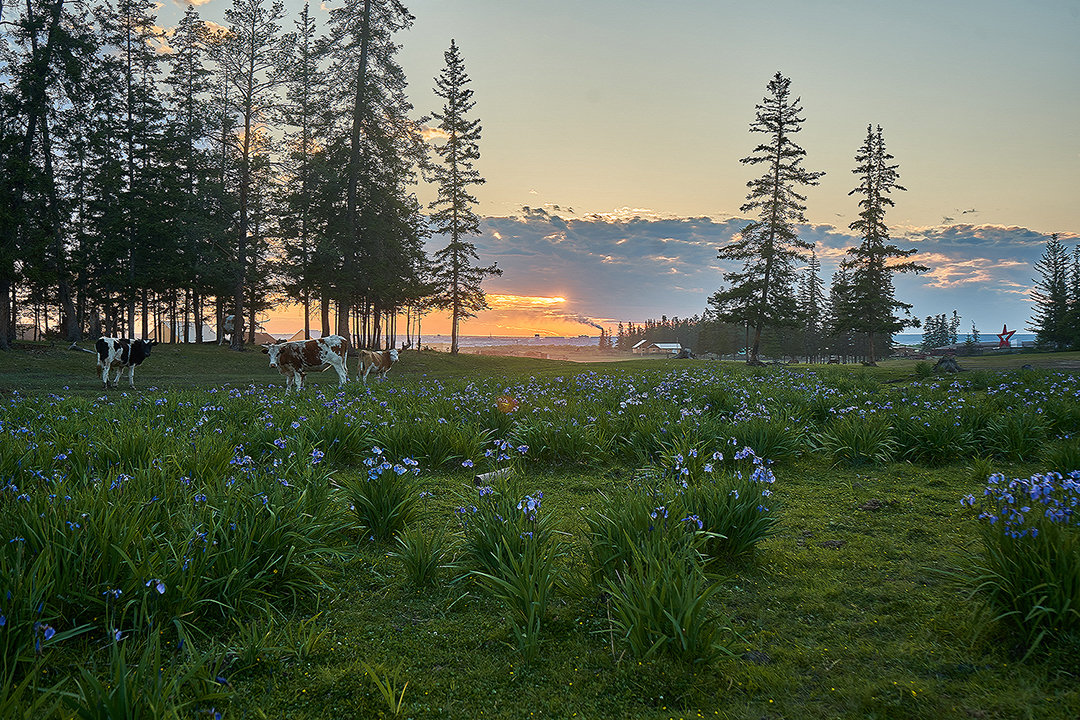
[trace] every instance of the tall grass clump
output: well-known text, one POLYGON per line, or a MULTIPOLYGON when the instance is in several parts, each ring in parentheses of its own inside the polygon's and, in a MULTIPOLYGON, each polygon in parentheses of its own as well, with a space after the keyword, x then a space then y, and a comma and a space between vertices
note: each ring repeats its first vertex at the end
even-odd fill
POLYGON ((896 445, 891 426, 886 419, 875 416, 863 417, 855 415, 847 415, 835 423, 831 428, 820 433, 817 439, 824 451, 838 464, 856 465, 865 464, 884 464, 890 461, 896 452, 896 445))
POLYGON ((417 518, 419 513, 419 495, 413 478, 419 473, 418 462, 408 457, 395 464, 386 459, 381 448, 374 447, 371 455, 363 461, 368 470, 358 478, 343 481, 342 488, 353 516, 366 535, 374 541, 383 542, 388 540, 417 518))
POLYGON ((938 466, 969 457, 976 447, 975 436, 958 417, 936 413, 927 413, 916 415, 897 415, 894 420, 899 455, 905 459, 931 466, 938 466))
POLYGON ((466 573, 457 579, 473 579, 503 606, 505 618, 514 636, 516 648, 527 662, 532 662, 539 652, 541 627, 558 577, 555 561, 559 551, 553 546, 549 515, 541 514, 543 492, 522 496, 518 483, 511 471, 495 473, 489 478, 493 485, 476 485, 477 504, 459 507, 456 512, 461 524, 463 565, 466 573))
POLYGON ((475 488, 476 498, 474 503, 466 499, 454 512, 460 528, 460 564, 465 572, 458 580, 468 577, 471 571, 497 576, 504 568, 505 558, 524 556, 529 542, 534 540, 545 546, 552 536, 550 515, 538 513, 543 497, 542 491, 532 495, 524 494, 516 475, 511 471, 493 474, 489 479, 490 485, 477 484, 475 488))
MULTIPOLYGON (((475 571, 471 574, 487 592, 501 603, 515 641, 515 646, 526 662, 533 662, 539 653, 542 626, 558 577, 554 549, 534 533, 523 536, 523 546, 514 551, 504 537, 503 547, 497 556, 497 570, 493 573, 475 571)), ((534 513, 539 510, 540 501, 530 498, 531 504, 525 508, 532 507, 534 513)))
POLYGON ((391 553, 401 564, 407 578, 414 586, 423 587, 434 585, 440 572, 446 565, 447 546, 445 528, 429 532, 415 522, 397 535, 397 546, 391 553))
POLYGON ((979 509, 977 532, 983 550, 970 569, 970 582, 975 594, 982 597, 995 614, 995 619, 1007 623, 1033 651, 1048 637, 1066 637, 1080 643, 1080 513, 1080 471, 1074 470, 1066 476, 1055 472, 1008 481, 1001 473, 990 476, 981 502, 969 494, 961 503, 979 509))
POLYGON ((120 642, 118 630, 111 644, 107 680, 84 667, 80 669, 80 676, 76 682, 76 692, 65 698, 65 703, 79 720, 151 720, 197 716, 221 717, 214 705, 226 701, 230 694, 225 690, 224 679, 217 675, 209 654, 197 655, 179 649, 169 654, 163 653, 159 633, 152 632, 135 661, 128 660, 128 642, 120 642))
POLYGON ((984 444, 999 458, 1014 460, 1026 460, 1033 459, 1041 448, 1043 440, 1047 433, 1047 427, 1043 418, 1034 412, 1012 411, 1000 415, 989 420, 983 431, 984 444))
POLYGON ((753 456, 754 468, 746 474, 739 470, 729 473, 708 472, 688 483, 682 494, 682 501, 687 517, 694 518, 703 532, 702 553, 708 563, 737 558, 751 553, 761 541, 775 534, 777 530, 777 515, 772 510, 773 502, 771 486, 776 479, 767 461, 753 456))
POLYGON ((731 433, 736 439, 739 447, 751 447, 760 457, 766 457, 779 462, 795 456, 800 449, 803 438, 801 430, 789 419, 782 417, 772 418, 761 416, 754 416, 737 423, 731 429, 731 433))
POLYGON ((1065 474, 1080 467, 1080 436, 1066 439, 1061 439, 1049 444, 1043 448, 1041 456, 1044 467, 1050 470, 1065 474))
POLYGON ((709 601, 722 586, 705 575, 698 557, 691 547, 684 546, 672 552, 673 546, 645 543, 634 547, 630 564, 605 581, 610 603, 612 625, 619 631, 635 658, 646 659, 663 654, 691 662, 707 662, 721 655, 730 655, 731 651, 723 637, 732 631, 728 623, 710 610, 709 601))

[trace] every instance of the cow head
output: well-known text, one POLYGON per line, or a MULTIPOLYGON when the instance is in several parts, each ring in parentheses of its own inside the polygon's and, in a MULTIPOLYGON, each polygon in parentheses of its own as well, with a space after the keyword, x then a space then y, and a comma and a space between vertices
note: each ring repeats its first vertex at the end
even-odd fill
POLYGON ((269 367, 274 368, 278 367, 278 356, 281 348, 281 344, 262 345, 262 352, 269 355, 269 367))
POLYGON ((392 363, 398 361, 398 353, 397 349, 389 349, 389 357, 392 363))
POLYGON ((160 342, 156 340, 143 340, 142 342, 144 349, 144 354, 148 356, 152 347, 160 342))

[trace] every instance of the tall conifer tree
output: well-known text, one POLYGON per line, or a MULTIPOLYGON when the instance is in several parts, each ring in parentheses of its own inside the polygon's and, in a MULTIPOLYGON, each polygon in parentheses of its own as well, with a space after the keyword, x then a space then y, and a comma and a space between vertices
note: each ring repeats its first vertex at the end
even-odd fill
POLYGON ((1051 348, 1067 348, 1071 340, 1068 319, 1068 281, 1069 257, 1068 252, 1055 232, 1051 237, 1041 258, 1034 266, 1039 275, 1031 292, 1034 307, 1029 326, 1036 334, 1036 342, 1051 348))
POLYGON ((452 321, 451 353, 456 354, 458 350, 460 320, 488 307, 481 283, 487 275, 500 275, 502 271, 494 265, 480 268, 473 263, 479 259, 475 246, 465 238, 479 233, 479 218, 474 210, 477 200, 470 192, 470 187, 485 182, 473 164, 480 157, 478 145, 481 129, 479 119, 468 119, 468 113, 474 108, 473 91, 466 86, 470 81, 456 43, 452 40, 449 50, 444 53, 446 65, 436 81, 435 93, 445 101, 441 113, 433 113, 447 139, 435 149, 443 163, 436 163, 431 171, 433 180, 438 184, 438 198, 429 205, 437 211, 430 217, 435 233, 449 235, 449 244, 436 253, 436 281, 441 285, 436 297, 438 306, 450 310, 452 321))
POLYGON ((791 99, 790 80, 777 72, 769 83, 764 101, 755 107, 755 117, 749 131, 767 135, 766 141, 756 147, 751 155, 741 160, 743 164, 766 166, 762 176, 747 183, 750 190, 741 212, 758 212, 759 219, 744 227, 736 240, 718 251, 719 260, 744 260, 743 269, 724 273, 729 289, 718 291, 710 299, 719 320, 748 325, 753 331, 753 340, 747 358, 749 364, 758 364, 762 329, 766 326, 797 325, 797 309, 794 288, 794 260, 805 258, 803 251, 811 249, 813 244, 799 237, 796 225, 806 221, 804 214, 806 197, 798 191, 802 186, 815 185, 824 173, 809 171, 801 166, 805 152, 791 137, 799 131, 804 121, 800 98, 791 99))
POLYGON ((893 156, 886 151, 882 128, 868 126, 867 135, 855 158, 858 165, 852 172, 860 176, 860 184, 848 194, 861 194, 859 217, 848 227, 861 234, 860 246, 849 249, 844 264, 850 270, 848 296, 836 321, 842 328, 866 335, 868 364, 876 364, 876 346, 884 337, 891 341, 891 336, 908 325, 919 325, 916 319, 898 317, 897 310, 908 315, 912 305, 896 300, 892 278, 895 273, 922 272, 928 268, 911 261, 901 260, 917 253, 916 249, 902 250, 889 242, 889 232, 885 220, 885 210, 895 204, 889 194, 894 190, 905 190, 898 182, 898 165, 891 163, 893 156))
POLYGON ((265 133, 260 133, 260 123, 264 121, 276 100, 275 89, 285 81, 279 70, 291 44, 292 36, 281 34, 280 20, 285 16, 283 2, 276 0, 268 8, 265 0, 233 0, 233 5, 225 13, 229 26, 229 34, 222 55, 227 71, 228 82, 233 92, 233 107, 241 121, 239 146, 238 208, 232 293, 234 322, 231 344, 233 350, 242 350, 244 342, 244 317, 250 265, 257 253, 253 252, 252 219, 254 184, 258 178, 257 170, 266 160, 265 133))

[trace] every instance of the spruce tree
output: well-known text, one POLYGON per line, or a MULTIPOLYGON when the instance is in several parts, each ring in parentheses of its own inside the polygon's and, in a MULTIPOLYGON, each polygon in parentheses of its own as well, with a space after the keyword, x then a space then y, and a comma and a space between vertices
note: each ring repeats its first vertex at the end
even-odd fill
POLYGON ((801 276, 799 286, 799 313, 802 320, 803 352, 808 359, 816 358, 820 351, 821 341, 826 320, 827 306, 824 290, 824 284, 820 276, 820 263, 813 250, 807 265, 801 276))
POLYGON ((1069 297, 1068 282, 1069 257, 1068 252, 1055 233, 1051 237, 1041 258, 1034 266, 1039 275, 1031 292, 1034 307, 1029 326, 1036 334, 1036 341, 1039 345, 1054 349, 1068 347, 1071 340, 1068 306, 1069 297))
POLYGON ((326 144, 330 120, 324 102, 326 80, 320 66, 321 54, 317 39, 315 22, 310 12, 309 3, 305 4, 295 24, 296 41, 292 48, 287 65, 283 70, 286 80, 285 103, 281 109, 281 118, 290 129, 286 131, 285 180, 283 184, 279 225, 283 256, 280 271, 286 294, 299 300, 304 310, 304 338, 310 338, 311 299, 317 295, 320 285, 316 248, 316 239, 320 230, 315 211, 316 165, 321 148, 326 144))
POLYGON ((860 176, 860 184, 848 194, 861 194, 859 217, 848 227, 860 234, 862 241, 858 247, 848 249, 844 264, 850 271, 850 296, 844 304, 845 311, 836 319, 841 327, 867 335, 868 364, 876 364, 876 345, 884 338, 886 349, 891 342, 892 335, 909 325, 918 324, 914 319, 897 316, 897 310, 909 315, 911 305, 895 299, 892 276, 897 273, 926 271, 926 267, 911 261, 899 261, 916 253, 916 249, 902 250, 889 242, 889 234, 885 219, 885 210, 895 204, 889 194, 894 190, 905 190, 898 182, 898 166, 891 163, 893 156, 886 151, 882 128, 868 126, 866 139, 855 156, 857 166, 852 172, 860 176))
POLYGON ((331 138, 328 152, 342 171, 341 181, 343 204, 338 218, 331 218, 326 240, 320 249, 336 258, 327 274, 337 305, 337 333, 350 336, 349 313, 358 308, 361 320, 359 344, 378 347, 382 337, 381 318, 392 321, 395 309, 402 306, 415 282, 416 257, 422 254, 422 239, 426 230, 420 207, 410 189, 426 151, 420 133, 420 123, 408 117, 413 108, 405 92, 408 83, 396 55, 400 48, 394 34, 411 26, 414 18, 399 0, 346 0, 345 6, 331 10, 327 49, 330 56, 329 83, 338 132, 331 138))
POLYGON ((764 101, 755 107, 756 114, 749 131, 766 134, 767 140, 756 147, 751 155, 741 160, 742 164, 765 165, 765 174, 747 183, 750 191, 740 210, 746 212, 757 211, 759 219, 744 227, 734 242, 718 250, 718 259, 745 261, 742 269, 723 274, 730 286, 715 293, 709 300, 720 320, 746 324, 753 329, 753 341, 747 357, 748 364, 758 364, 762 329, 766 326, 797 325, 797 307, 794 289, 794 261, 804 259, 803 251, 811 249, 813 244, 799 237, 796 225, 806 221, 804 214, 806 197, 798 191, 803 186, 816 185, 824 173, 809 171, 802 167, 805 151, 791 137, 799 131, 804 121, 800 98, 791 99, 790 80, 777 72, 769 83, 764 101))
POLYGON ((267 135, 259 130, 260 124, 269 117, 269 112, 276 101, 275 90, 286 80, 278 71, 291 43, 292 36, 282 34, 279 21, 285 16, 282 0, 276 0, 268 8, 265 0, 233 0, 233 6, 225 11, 225 16, 229 23, 229 35, 222 54, 232 95, 232 110, 241 118, 237 190, 237 221, 232 288, 234 326, 231 341, 231 349, 243 350, 246 296, 249 290, 249 274, 258 239, 252 235, 253 196, 258 190, 254 185, 258 177, 257 169, 267 160, 267 135))
POLYGON ((479 234, 479 218, 474 210, 477 200, 470 192, 470 187, 485 182, 473 164, 480 157, 478 145, 481 129, 479 120, 467 118, 476 103, 472 99, 473 91, 466 86, 470 81, 456 43, 452 40, 449 50, 444 53, 446 65, 436 81, 435 93, 445 101, 441 113, 433 113, 446 137, 444 143, 435 148, 442 162, 432 166, 431 177, 438 185, 438 197, 429 205, 435 212, 430 216, 434 232, 449 235, 449 244, 435 254, 436 267, 435 276, 440 287, 436 296, 437 306, 450 311, 452 320, 451 354, 458 354, 459 322, 488 307, 481 283, 487 275, 500 275, 502 271, 495 266, 480 267, 473 263, 479 260, 474 244, 466 240, 467 236, 479 234))

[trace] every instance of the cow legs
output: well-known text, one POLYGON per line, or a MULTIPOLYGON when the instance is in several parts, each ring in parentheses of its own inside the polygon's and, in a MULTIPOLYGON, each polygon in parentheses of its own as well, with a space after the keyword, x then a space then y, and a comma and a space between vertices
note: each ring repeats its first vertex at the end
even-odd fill
POLYGON ((98 366, 101 371, 101 376, 103 384, 103 389, 108 389, 108 379, 110 368, 107 366, 98 366))
POLYGON ((131 365, 129 368, 129 381, 131 389, 135 389, 134 380, 133 381, 135 365, 131 365))
POLYGON ((122 367, 117 368, 115 377, 112 384, 113 387, 118 387, 119 382, 119 378, 122 373, 123 369, 122 367))
POLYGON ((344 363, 332 365, 339 376, 339 388, 343 387, 347 382, 347 372, 344 366, 344 363))
POLYGON ((302 388, 303 381, 304 377, 304 373, 301 371, 296 371, 294 374, 294 387, 298 393, 302 388))
POLYGON ((367 381, 367 377, 371 370, 372 366, 370 364, 365 367, 362 367, 363 373, 362 377, 365 385, 367 381))

